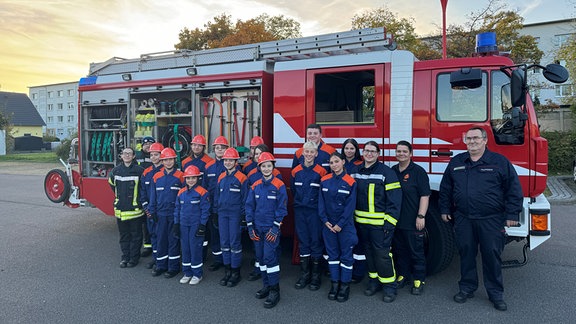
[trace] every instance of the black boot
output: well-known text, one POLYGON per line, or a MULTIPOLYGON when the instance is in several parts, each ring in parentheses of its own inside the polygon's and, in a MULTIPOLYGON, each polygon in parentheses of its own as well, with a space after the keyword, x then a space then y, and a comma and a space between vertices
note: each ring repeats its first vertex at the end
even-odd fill
POLYGON ((312 272, 309 287, 310 290, 314 291, 319 289, 321 284, 321 277, 320 260, 318 259, 312 259, 312 263, 311 272, 312 272))
POLYGON ((297 289, 302 289, 306 287, 310 282, 311 281, 310 264, 310 258, 308 257, 302 257, 300 260, 300 276, 298 280, 295 285, 296 290, 297 289))
POLYGON ((267 298, 264 303, 264 307, 267 308, 272 308, 276 306, 280 299, 279 286, 277 283, 276 285, 270 286, 270 290, 267 298))
POLYGON ((337 281, 332 281, 331 284, 331 288, 328 295, 328 299, 331 300, 336 300, 337 295, 339 290, 339 284, 341 284, 337 281))
POLYGON ((241 280, 240 272, 240 268, 232 268, 231 270, 231 274, 227 283, 227 286, 230 287, 235 287, 241 280))
POLYGON ((336 297, 338 302, 344 302, 348 300, 349 296, 350 286, 349 288, 349 283, 341 283, 336 297))
POLYGON ((220 285, 225 286, 227 286, 229 279, 230 281, 231 274, 231 270, 230 265, 225 265, 225 273, 224 277, 220 280, 220 285))
POLYGON ((268 297, 271 287, 269 286, 264 286, 263 288, 256 292, 255 297, 258 299, 262 299, 268 297))

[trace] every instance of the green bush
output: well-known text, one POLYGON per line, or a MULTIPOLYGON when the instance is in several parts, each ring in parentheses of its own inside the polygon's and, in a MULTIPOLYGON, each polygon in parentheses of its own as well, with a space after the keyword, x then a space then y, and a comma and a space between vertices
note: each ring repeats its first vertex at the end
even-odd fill
POLYGON ((50 135, 44 135, 43 138, 43 142, 60 142, 60 139, 58 137, 50 135))
POLYGON ((576 156, 576 132, 562 132, 556 131, 554 132, 542 132, 541 135, 548 140, 549 152, 548 161, 549 175, 566 174, 572 174, 572 164, 576 156))

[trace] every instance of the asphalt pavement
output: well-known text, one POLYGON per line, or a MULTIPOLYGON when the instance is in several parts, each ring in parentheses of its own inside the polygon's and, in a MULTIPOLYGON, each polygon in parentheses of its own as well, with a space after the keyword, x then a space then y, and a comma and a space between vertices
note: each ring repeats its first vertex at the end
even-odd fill
MULTIPOLYGON (((262 283, 243 280, 237 287, 227 288, 217 284, 224 272, 210 272, 205 269, 205 279, 197 286, 178 284, 180 276, 170 279, 152 277, 142 263, 133 269, 119 269, 120 254, 115 220, 92 208, 73 209, 48 201, 43 192, 43 174, 52 167, 8 166, 0 164, 0 323, 156 323, 160 322, 227 323, 269 322, 278 323, 371 323, 394 322, 419 323, 537 323, 570 323, 576 320, 574 312, 576 293, 573 281, 576 276, 576 252, 574 248, 573 229, 576 225, 572 204, 553 202, 553 237, 529 254, 529 263, 523 267, 504 270, 505 296, 509 309, 506 313, 493 309, 482 287, 477 291, 476 297, 463 304, 453 303, 452 296, 457 292, 458 258, 443 272, 427 278, 424 296, 412 296, 406 288, 400 291, 397 300, 391 304, 382 303, 380 295, 369 297, 363 295, 364 283, 353 285, 349 302, 341 303, 327 300, 329 280, 325 277, 320 291, 297 290, 293 287, 298 275, 298 267, 290 263, 290 243, 285 240, 281 266, 281 301, 274 309, 263 309, 261 300, 252 297, 262 283)), ((523 243, 510 243, 504 251, 503 259, 520 258, 523 243)), ((245 279, 250 270, 248 264, 252 251, 246 246, 242 274, 245 279)))

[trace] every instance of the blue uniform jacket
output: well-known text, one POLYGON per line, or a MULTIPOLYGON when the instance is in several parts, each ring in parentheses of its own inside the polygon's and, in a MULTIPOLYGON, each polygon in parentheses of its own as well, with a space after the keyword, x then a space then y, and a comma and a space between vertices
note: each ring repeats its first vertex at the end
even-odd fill
POLYGON ((247 223, 252 223, 256 226, 261 227, 270 227, 275 223, 280 224, 287 213, 287 195, 284 183, 276 177, 273 177, 269 180, 260 179, 253 184, 247 198, 245 210, 247 223))
POLYGON ((440 208, 442 214, 452 214, 457 217, 462 216, 472 219, 479 219, 493 217, 500 217, 504 220, 519 220, 519 215, 523 207, 523 192, 517 174, 512 164, 503 156, 486 149, 481 158, 473 163, 468 152, 456 155, 449 163, 444 173, 440 187, 440 208))
POLYGON ((144 170, 140 184, 140 194, 139 199, 141 204, 145 210, 148 210, 148 206, 153 188, 153 176, 164 167, 161 163, 157 168, 153 164, 144 170))
POLYGON ((320 181, 327 173, 325 169, 318 164, 315 163, 307 168, 304 164, 300 164, 293 169, 291 173, 291 189, 294 199, 293 203, 294 207, 305 207, 317 209, 318 207, 318 200, 320 189, 320 181))
MULTIPOLYGON (((248 181, 249 187, 253 184, 258 180, 262 178, 262 174, 258 168, 253 168, 250 172, 246 174, 248 181)), ((273 171, 273 176, 283 181, 282 176, 282 175, 278 169, 274 168, 273 171)))
POLYGON ((154 187, 151 193, 148 209, 151 214, 156 214, 160 217, 173 217, 175 201, 179 190, 185 186, 183 179, 183 172, 179 170, 175 169, 170 173, 169 173, 164 169, 155 174, 153 178, 153 185, 154 187))
POLYGON ((207 223, 209 216, 209 210, 210 204, 208 191, 199 185, 197 184, 189 189, 187 185, 179 191, 175 202, 174 217, 174 223, 183 225, 195 227, 201 224, 205 225, 207 223))
POLYGON ((333 226, 337 225, 341 228, 348 226, 354 226, 354 212, 356 205, 357 186, 355 180, 345 172, 338 175, 331 173, 325 176, 321 180, 321 191, 318 205, 319 215, 324 225, 328 220, 333 226))
POLYGON ((226 171, 221 174, 218 179, 218 189, 215 194, 215 200, 216 210, 218 214, 222 213, 238 215, 245 215, 245 204, 248 191, 248 179, 241 171, 235 170, 229 175, 226 171))

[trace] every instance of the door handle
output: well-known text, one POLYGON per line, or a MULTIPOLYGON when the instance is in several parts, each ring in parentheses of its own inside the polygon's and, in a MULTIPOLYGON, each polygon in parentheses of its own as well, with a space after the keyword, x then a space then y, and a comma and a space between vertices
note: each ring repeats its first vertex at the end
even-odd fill
POLYGON ((431 154, 433 156, 452 156, 453 154, 453 152, 451 151, 432 151, 431 154))

